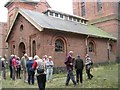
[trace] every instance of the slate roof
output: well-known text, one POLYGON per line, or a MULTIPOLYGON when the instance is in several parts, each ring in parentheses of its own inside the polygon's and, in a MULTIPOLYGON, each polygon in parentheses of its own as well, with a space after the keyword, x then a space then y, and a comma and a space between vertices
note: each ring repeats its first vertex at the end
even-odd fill
MULTIPOLYGON (((40 27, 41 28, 46 28, 50 29, 63 31, 68 32, 76 33, 80 34, 87 35, 94 37, 107 38, 115 40, 117 40, 117 38, 100 29, 95 27, 96 26, 89 25, 85 25, 77 22, 66 20, 61 19, 53 17, 48 16, 42 13, 41 13, 34 11, 23 9, 19 9, 19 13, 35 26, 39 30, 41 31, 40 27)), ((9 35, 11 31, 12 30, 9 30, 9 32, 7 36, 7 39, 9 35)), ((11 29, 13 27, 9 28, 11 29)))
MULTIPOLYGON (((37 5, 39 3, 34 1, 28 0, 19 0, 19 2, 29 3, 27 4, 37 5)), ((8 7, 10 5, 14 2, 18 2, 17 0, 9 0, 4 6, 4 7, 8 7)))

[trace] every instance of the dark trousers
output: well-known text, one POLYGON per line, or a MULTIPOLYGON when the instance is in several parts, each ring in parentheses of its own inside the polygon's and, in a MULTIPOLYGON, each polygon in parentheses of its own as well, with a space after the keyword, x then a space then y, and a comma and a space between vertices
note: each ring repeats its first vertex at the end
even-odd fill
POLYGON ((76 72, 76 79, 77 83, 79 83, 79 79, 80 79, 80 83, 82 83, 83 80, 82 75, 82 71, 84 70, 80 69, 77 69, 76 72))
POLYGON ((17 68, 17 72, 16 75, 17 73, 17 78, 20 79, 21 78, 20 75, 21 68, 19 68, 21 67, 17 68))
POLYGON ((86 69, 86 74, 87 72, 88 79, 92 79, 93 75, 90 73, 90 69, 86 69))
POLYGON ((13 71, 12 66, 9 66, 10 70, 10 78, 12 78, 13 71))
POLYGON ((30 84, 34 85, 34 74, 28 74, 28 84, 30 84))
POLYGON ((66 84, 67 86, 70 80, 70 78, 75 86, 76 84, 76 82, 73 74, 73 70, 68 70, 66 82, 66 84))
POLYGON ((45 90, 46 80, 46 74, 41 74, 37 76, 35 77, 37 77, 37 81, 39 89, 40 90, 45 90))

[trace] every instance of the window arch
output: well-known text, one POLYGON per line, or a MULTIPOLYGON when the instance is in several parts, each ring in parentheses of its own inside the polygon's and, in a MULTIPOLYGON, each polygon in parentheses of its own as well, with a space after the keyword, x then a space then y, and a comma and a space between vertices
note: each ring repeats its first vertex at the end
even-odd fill
POLYGON ((109 50, 111 53, 113 48, 112 44, 109 44, 109 50))
POLYGON ((23 25, 20 25, 20 31, 23 31, 23 25))
POLYGON ((57 39, 55 42, 55 52, 63 52, 64 50, 64 43, 62 39, 57 39))
POLYGON ((35 56, 36 54, 36 44, 35 40, 33 40, 32 45, 32 55, 35 56))
POLYGON ((85 0, 81 0, 81 15, 84 16, 85 16, 85 0))
POLYGON ((97 9, 99 13, 102 9, 102 0, 97 0, 97 9))
POLYGON ((91 40, 88 45, 89 51, 90 52, 94 52, 95 50, 95 46, 93 42, 91 40))

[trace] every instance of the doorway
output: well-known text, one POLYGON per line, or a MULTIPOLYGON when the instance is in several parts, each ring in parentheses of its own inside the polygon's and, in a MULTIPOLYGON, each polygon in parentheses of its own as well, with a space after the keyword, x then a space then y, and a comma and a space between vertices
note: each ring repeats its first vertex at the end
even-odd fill
POLYGON ((19 47, 18 54, 20 58, 24 55, 25 51, 25 45, 22 41, 19 45, 19 47))

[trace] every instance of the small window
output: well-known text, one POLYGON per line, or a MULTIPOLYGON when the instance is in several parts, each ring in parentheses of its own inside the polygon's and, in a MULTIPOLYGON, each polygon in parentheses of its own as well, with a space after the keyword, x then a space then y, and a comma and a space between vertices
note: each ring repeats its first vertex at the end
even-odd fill
POLYGON ((93 42, 89 42, 88 48, 89 46, 89 52, 94 52, 94 46, 93 42))
POLYGON ((76 18, 73 18, 73 21, 76 21, 76 18))
POLYGON ((85 16, 85 1, 83 0, 81 2, 81 15, 84 16, 85 16))
POLYGON ((61 39, 57 39, 55 42, 55 51, 58 52, 63 52, 64 50, 64 44, 62 40, 61 39))
POLYGON ((63 16, 64 15, 60 14, 60 18, 63 18, 63 16))
POLYGON ((69 20, 72 20, 72 17, 69 17, 69 20))
POLYGON ((55 13, 55 17, 58 17, 58 13, 55 13))
POLYGON ((23 25, 20 26, 20 31, 23 31, 23 25))
POLYGON ((53 16, 53 12, 50 12, 50 15, 53 16))
POLYGON ((78 20, 77 18, 77 22, 80 22, 79 18, 78 20))

